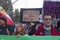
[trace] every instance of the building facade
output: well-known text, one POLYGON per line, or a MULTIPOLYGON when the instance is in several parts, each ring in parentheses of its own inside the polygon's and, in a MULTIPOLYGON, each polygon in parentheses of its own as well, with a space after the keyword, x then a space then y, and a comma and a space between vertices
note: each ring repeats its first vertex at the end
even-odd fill
POLYGON ((46 14, 50 14, 54 17, 58 19, 60 19, 60 0, 45 0, 43 6, 43 10, 44 16, 46 14))

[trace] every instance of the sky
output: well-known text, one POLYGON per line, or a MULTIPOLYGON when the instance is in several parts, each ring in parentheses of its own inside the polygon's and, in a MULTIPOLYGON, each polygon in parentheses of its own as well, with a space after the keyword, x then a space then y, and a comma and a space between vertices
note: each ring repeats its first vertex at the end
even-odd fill
POLYGON ((43 0, 16 0, 18 1, 14 0, 11 0, 13 4, 14 1, 16 1, 13 5, 13 9, 19 9, 20 10, 22 8, 42 8, 43 6, 43 0))

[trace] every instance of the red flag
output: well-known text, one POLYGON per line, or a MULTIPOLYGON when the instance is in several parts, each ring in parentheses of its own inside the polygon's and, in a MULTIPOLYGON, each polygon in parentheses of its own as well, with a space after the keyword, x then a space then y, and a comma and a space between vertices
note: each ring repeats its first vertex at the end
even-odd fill
POLYGON ((9 18, 8 14, 0 13, 0 17, 6 17, 7 21, 7 24, 10 25, 14 25, 14 23, 10 17, 9 18))

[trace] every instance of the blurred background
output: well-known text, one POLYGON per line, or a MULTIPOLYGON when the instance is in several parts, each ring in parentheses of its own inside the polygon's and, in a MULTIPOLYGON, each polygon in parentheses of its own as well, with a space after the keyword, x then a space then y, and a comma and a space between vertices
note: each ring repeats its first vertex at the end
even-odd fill
MULTIPOLYGON (((60 10, 60 6, 59 6, 60 5, 60 0, 0 0, 0 6, 2 6, 10 17, 12 18, 13 21, 15 22, 29 22, 30 21, 30 22, 36 22, 36 21, 42 22, 43 21, 43 16, 44 14, 48 13, 48 12, 51 13, 51 15, 53 15, 54 16, 54 18, 60 19, 60 11, 59 10, 60 10), (34 12, 34 15, 36 15, 35 17, 37 18, 38 20, 34 19, 34 16, 29 18, 28 16, 26 17, 25 12, 27 15, 30 15, 30 13, 32 13, 32 16, 34 12), (26 18, 28 17, 29 19, 26 18), (49 8, 47 9, 47 8, 49 8), (28 12, 30 12, 28 13, 28 12), (35 12, 37 12, 35 13, 35 12), (27 10, 28 10, 28 11, 27 10), (38 17, 38 18, 37 17, 38 17), (39 18, 39 19, 38 19, 39 18)), ((0 8, 2 8, 0 7, 0 8)))

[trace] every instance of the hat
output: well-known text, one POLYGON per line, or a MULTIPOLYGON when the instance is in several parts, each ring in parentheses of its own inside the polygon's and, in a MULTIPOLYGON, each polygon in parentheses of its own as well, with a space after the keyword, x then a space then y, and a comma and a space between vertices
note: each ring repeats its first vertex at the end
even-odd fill
POLYGON ((7 22, 6 18, 4 17, 0 17, 0 19, 6 22, 7 22))

